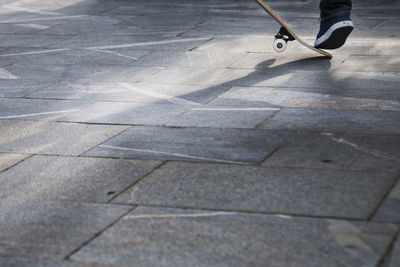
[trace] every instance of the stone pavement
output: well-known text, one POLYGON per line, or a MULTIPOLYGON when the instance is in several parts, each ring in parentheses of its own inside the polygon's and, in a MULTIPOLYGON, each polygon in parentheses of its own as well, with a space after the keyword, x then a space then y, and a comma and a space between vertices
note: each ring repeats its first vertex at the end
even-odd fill
MULTIPOLYGON (((292 41, 285 53, 275 53, 272 48, 273 36, 279 27, 253 0, 0 0, 0 266, 371 266, 400 267, 400 0, 354 1, 353 18, 356 28, 345 47, 332 52, 335 58, 328 60, 292 41)), ((304 38, 312 43, 318 29, 318 0, 270 0, 270 4, 304 38)))

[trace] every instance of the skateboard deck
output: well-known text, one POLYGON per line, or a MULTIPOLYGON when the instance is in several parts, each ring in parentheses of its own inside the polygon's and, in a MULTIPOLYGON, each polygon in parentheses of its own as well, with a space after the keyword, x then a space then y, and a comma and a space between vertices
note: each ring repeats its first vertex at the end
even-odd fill
POLYGON ((309 44, 303 40, 292 30, 290 26, 279 17, 276 12, 271 9, 263 0, 256 0, 257 3, 273 18, 279 23, 282 27, 278 34, 275 36, 274 49, 280 52, 284 51, 286 47, 286 42, 296 40, 301 44, 306 47, 326 57, 330 58, 334 57, 331 54, 323 50, 315 48, 315 47, 309 44))

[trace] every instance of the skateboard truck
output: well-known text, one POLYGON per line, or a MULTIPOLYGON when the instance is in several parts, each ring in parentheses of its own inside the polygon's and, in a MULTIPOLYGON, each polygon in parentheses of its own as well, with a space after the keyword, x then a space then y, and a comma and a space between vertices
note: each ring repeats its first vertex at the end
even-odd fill
POLYGON ((276 33, 275 40, 273 46, 274 50, 281 52, 285 50, 287 46, 287 42, 295 40, 305 47, 306 47, 328 58, 332 58, 331 54, 323 50, 314 47, 303 40, 293 30, 287 23, 280 18, 278 14, 274 11, 262 0, 255 0, 274 20, 279 23, 282 27, 277 35, 276 33))
POLYGON ((274 50, 278 52, 282 52, 286 49, 288 40, 289 41, 292 41, 296 39, 290 34, 286 28, 282 26, 279 31, 275 36, 275 40, 273 44, 273 46, 274 50))

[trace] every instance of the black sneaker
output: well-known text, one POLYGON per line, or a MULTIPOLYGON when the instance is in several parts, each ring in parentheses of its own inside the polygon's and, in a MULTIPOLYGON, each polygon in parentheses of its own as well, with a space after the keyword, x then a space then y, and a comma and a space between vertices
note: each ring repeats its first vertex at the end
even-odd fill
POLYGON ((314 46, 319 49, 336 49, 340 47, 345 43, 347 38, 353 30, 354 26, 352 20, 348 17, 339 17, 341 18, 336 18, 332 20, 321 20, 320 29, 315 42, 314 46))

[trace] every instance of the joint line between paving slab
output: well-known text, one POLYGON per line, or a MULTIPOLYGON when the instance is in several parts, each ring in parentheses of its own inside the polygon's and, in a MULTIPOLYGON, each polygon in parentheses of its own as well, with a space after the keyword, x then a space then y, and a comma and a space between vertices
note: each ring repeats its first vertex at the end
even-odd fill
POLYGON ((282 143, 282 144, 278 146, 269 154, 265 157, 264 158, 259 164, 260 165, 264 163, 267 159, 271 157, 282 148, 287 144, 287 140, 289 137, 282 143))
POLYGON ((381 256, 376 266, 379 267, 384 267, 385 261, 390 255, 392 253, 395 246, 396 241, 400 238, 400 228, 398 228, 395 235, 394 236, 391 241, 388 245, 385 251, 381 256))
POLYGON ((132 194, 137 190, 138 186, 139 186, 146 181, 148 177, 154 173, 156 171, 165 165, 168 161, 163 161, 163 162, 144 175, 142 178, 133 183, 128 186, 123 190, 119 193, 113 196, 107 203, 110 203, 121 195, 123 194, 132 188, 133 192, 132 194))
MULTIPOLYGON (((200 27, 197 25, 195 25, 191 27, 186 30, 183 31, 177 34, 176 33, 176 37, 182 37, 182 35, 188 32, 198 29, 200 27)), ((192 51, 192 49, 189 49, 189 51, 192 51)), ((193 48, 194 49, 197 47, 193 48)))
POLYGON ((131 128, 129 127, 138 126, 151 126, 155 127, 160 125, 155 125, 137 124, 119 123, 112 123, 106 122, 102 123, 98 122, 91 122, 75 121, 57 120, 53 121, 55 122, 68 124, 78 124, 89 125, 93 125, 112 126, 125 126, 131 128))
POLYGON ((393 183, 384 195, 383 195, 369 217, 368 216, 368 221, 371 221, 375 216, 383 205, 390 195, 393 190, 396 186, 399 181, 400 183, 400 175, 398 175, 396 179, 395 178, 393 183))
POLYGON ((131 127, 128 127, 120 132, 113 135, 107 139, 92 147, 86 151, 82 153, 79 155, 78 156, 78 157, 82 157, 83 155, 91 150, 96 148, 96 147, 100 146, 113 138, 119 135, 124 133, 125 132, 129 129, 133 127, 134 126, 129 126, 131 127))
POLYGON ((209 38, 205 41, 198 45, 188 50, 190 51, 194 51, 196 50, 201 46, 213 40, 214 38, 215 37, 211 37, 209 38))
MULTIPOLYGON (((287 137, 282 143, 278 146, 268 155, 260 162, 260 164, 264 163, 267 159, 271 157, 282 148, 288 143, 288 140, 297 134, 297 130, 296 132, 287 137)), ((280 112, 280 110, 278 110, 268 118, 264 120, 264 122, 269 119, 276 115, 276 114, 280 112)), ((256 128, 258 128, 258 127, 262 122, 260 124, 256 125, 255 129, 256 128)))
POLYGON ((72 251, 64 257, 64 260, 69 260, 71 256, 75 254, 85 246, 92 242, 92 241, 98 237, 107 230, 113 226, 125 216, 130 213, 130 212, 136 208, 136 206, 133 206, 112 222, 103 229, 93 235, 93 236, 83 243, 77 248, 72 251))
POLYGON ((217 98, 222 95, 229 92, 234 86, 232 85, 233 86, 228 86, 227 90, 213 97, 204 103, 203 105, 205 105, 209 104, 209 103, 217 98))
POLYGON ((120 53, 112 51, 107 50, 103 49, 105 50, 92 49, 88 49, 88 50, 104 53, 112 54, 117 56, 126 58, 131 59, 135 61, 136 61, 140 58, 135 57, 127 56, 129 55, 124 55, 120 53))
POLYGON ((260 128, 262 124, 266 123, 269 120, 273 119, 278 113, 282 112, 285 108, 279 108, 279 110, 278 110, 268 117, 259 123, 254 127, 255 129, 264 130, 271 130, 269 129, 264 129, 260 128))
MULTIPOLYGON (((33 157, 35 155, 33 154, 28 154, 28 157, 25 158, 15 163, 1 171, 0 170, 0 174, 7 171, 12 168, 21 163, 33 157)), ((1 153, 4 154, 16 154, 12 152, 10 153, 1 153)), ((16 153, 19 154, 24 154, 22 153, 16 153)))
POLYGON ((31 92, 26 92, 28 93, 24 95, 23 94, 22 99, 33 99, 35 98, 30 98, 29 96, 38 92, 49 88, 49 87, 53 87, 59 82, 51 82, 46 85, 40 86, 38 86, 36 90, 34 90, 31 92))
MULTIPOLYGON (((208 21, 208 19, 203 21, 202 21, 194 25, 188 29, 181 32, 176 35, 176 37, 180 37, 184 34, 194 30, 198 29, 200 25, 208 21)), ((213 37, 211 37, 211 39, 206 41, 198 46, 197 46, 193 48, 189 49, 189 51, 192 51, 196 49, 200 46, 208 42, 213 39, 215 38, 213 37)))

